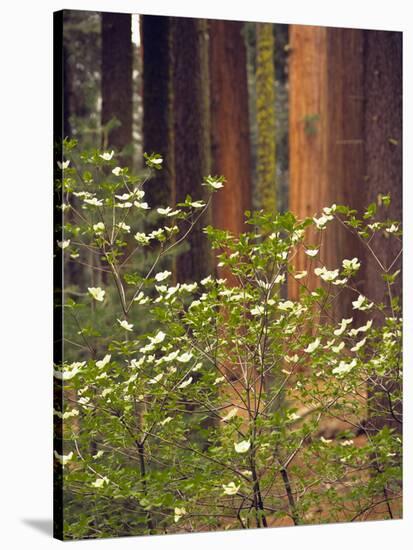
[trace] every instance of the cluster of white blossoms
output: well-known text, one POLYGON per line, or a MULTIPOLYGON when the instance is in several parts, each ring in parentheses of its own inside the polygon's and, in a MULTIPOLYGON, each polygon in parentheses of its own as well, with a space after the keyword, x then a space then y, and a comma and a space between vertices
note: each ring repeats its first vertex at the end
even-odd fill
POLYGON ((86 364, 86 360, 81 362, 74 362, 70 364, 64 365, 62 370, 54 370, 53 374, 55 378, 59 380, 66 381, 71 379, 79 373, 86 364))
POLYGON ((313 217, 313 221, 317 228, 317 229, 321 230, 325 230, 328 223, 328 222, 333 220, 334 216, 330 214, 324 214, 326 213, 322 214, 320 218, 313 217))
POLYGON ((176 299, 175 295, 183 293, 193 293, 197 289, 198 285, 195 281, 194 283, 178 283, 177 285, 169 287, 165 285, 155 285, 155 289, 158 291, 159 295, 154 301, 154 303, 167 302, 174 303, 176 299))

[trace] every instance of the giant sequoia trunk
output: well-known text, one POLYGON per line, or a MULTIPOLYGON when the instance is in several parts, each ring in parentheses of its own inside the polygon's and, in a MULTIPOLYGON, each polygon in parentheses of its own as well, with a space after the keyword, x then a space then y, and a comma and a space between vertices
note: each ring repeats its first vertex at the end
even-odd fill
MULTIPOLYGON (((314 215, 333 203, 344 204, 361 209, 365 202, 364 179, 363 86, 363 32, 358 30, 293 25, 290 29, 291 54, 290 59, 290 210, 300 218, 314 215)), ((321 262, 329 268, 340 266, 342 258, 362 257, 361 245, 350 233, 336 225, 327 230, 320 256, 321 262)), ((318 281, 313 274, 309 258, 300 250, 295 259, 296 270, 309 269, 308 284, 310 288, 318 285, 318 281)), ((343 293, 335 304, 334 313, 337 318, 348 317, 351 310, 351 295, 343 293)), ((289 294, 294 298, 298 297, 299 282, 289 279, 289 294)), ((317 244, 321 233, 314 230, 308 243, 317 244)))
MULTIPOLYGON (((210 25, 210 67, 211 89, 211 124, 212 170, 214 174, 226 176, 225 188, 215 194, 212 207, 213 225, 219 228, 228 230, 235 234, 245 231, 244 212, 251 209, 251 169, 249 131, 247 74, 245 45, 242 33, 243 24, 238 22, 211 20, 210 25)), ((225 272, 226 278, 231 275, 225 272)))
MULTIPOLYGON (((102 13, 102 109, 101 118, 103 127, 115 118, 119 125, 110 130, 109 135, 104 134, 103 147, 113 147, 120 151, 132 144, 132 53, 131 30, 131 15, 118 13, 102 13)), ((132 157, 130 149, 125 156, 127 163, 132 157)))
MULTIPOLYGON (((201 184, 204 176, 210 173, 209 94, 207 26, 206 20, 186 18, 171 18, 171 39, 174 135, 175 190, 177 202, 184 200, 187 194, 197 199, 206 198, 205 188, 201 184)), ((176 264, 178 281, 198 280, 212 271, 212 263, 208 243, 201 228, 209 222, 206 214, 195 227, 188 239, 190 250, 182 253, 178 256, 176 264)))
MULTIPOLYGON (((368 203, 377 201, 379 194, 391 194, 391 206, 382 214, 387 218, 401 221, 402 215, 402 34, 398 32, 372 31, 365 31, 365 118, 365 140, 366 190, 368 203)), ((390 386, 386 380, 380 379, 370 392, 372 398, 370 418, 375 428, 381 428, 384 424, 401 430, 401 403, 397 398, 392 411, 390 402, 401 389, 400 385, 394 384, 390 386), (386 391, 380 391, 380 385, 386 387, 386 391)), ((378 265, 372 257, 367 263, 365 293, 369 298, 377 302, 384 302, 390 307, 387 284, 377 275, 378 265)), ((372 245, 383 266, 387 268, 393 263, 401 249, 402 244, 398 247, 392 242, 392 247, 384 236, 376 236, 372 245)), ((401 296, 401 276, 391 288, 393 297, 401 296)), ((392 268, 392 272, 401 269, 401 255, 392 268)), ((383 320, 376 314, 374 322, 378 323, 383 320)))
MULTIPOLYGON (((392 194, 392 205, 383 215, 401 221, 401 196, 402 160, 401 156, 402 106, 401 33, 301 26, 292 26, 290 33, 292 51, 290 61, 290 209, 299 217, 312 216, 323 207, 334 202, 348 205, 361 211, 371 202, 377 202, 380 194, 392 194)), ((359 290, 376 302, 389 302, 386 296, 388 290, 380 275, 378 263, 349 232, 332 226, 322 247, 321 262, 329 268, 339 267, 342 259, 356 256, 362 260, 359 290)), ((393 386, 386 392, 379 389, 387 381, 378 380, 370 386, 370 425, 373 429, 388 425, 401 427, 389 410, 389 397, 401 388, 393 386)), ((384 267, 390 266, 400 251, 389 246, 386 238, 376 236, 371 244, 384 267)), ((355 315, 351 308, 351 293, 342 293, 335 304, 334 313, 338 319, 355 315)), ((309 259, 301 252, 295 257, 296 269, 309 269, 309 259)), ((288 291, 291 297, 297 298, 299 285, 292 280, 288 291)), ((401 295, 400 282, 393 287, 393 295, 401 295)), ((317 243, 320 233, 313 231, 312 244, 317 243)), ((313 274, 308 283, 310 289, 317 284, 313 274)), ((399 260, 394 266, 394 270, 401 268, 399 260)), ((380 323, 383 319, 376 316, 375 322, 380 323)))
POLYGON ((173 198, 173 141, 171 93, 172 93, 170 82, 171 74, 171 67, 169 49, 170 45, 169 18, 164 16, 155 16, 143 15, 142 20, 143 60, 144 77, 143 82, 143 137, 144 151, 150 154, 154 152, 161 154, 164 160, 163 169, 155 174, 146 190, 146 196, 151 207, 169 205, 173 198))

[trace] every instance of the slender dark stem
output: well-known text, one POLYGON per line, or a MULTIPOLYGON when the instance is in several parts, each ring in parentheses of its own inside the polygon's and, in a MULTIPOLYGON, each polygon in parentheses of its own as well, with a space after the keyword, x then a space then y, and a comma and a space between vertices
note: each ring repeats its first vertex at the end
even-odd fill
MULTIPOLYGON (((134 441, 137 447, 139 459, 140 471, 143 491, 145 496, 147 496, 146 468, 145 462, 144 449, 144 443, 138 441, 134 441)), ((151 535, 153 532, 154 526, 150 512, 147 512, 147 526, 151 535)))
POLYGON ((299 525, 300 523, 298 514, 289 478, 286 468, 281 468, 281 475, 283 480, 287 495, 292 519, 295 525, 299 525))

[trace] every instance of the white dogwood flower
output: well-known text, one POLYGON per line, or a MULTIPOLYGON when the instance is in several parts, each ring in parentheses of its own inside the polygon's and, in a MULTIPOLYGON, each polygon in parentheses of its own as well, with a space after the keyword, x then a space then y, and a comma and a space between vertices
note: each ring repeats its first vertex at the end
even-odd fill
POLYGON ((164 280, 170 276, 171 274, 171 272, 169 271, 162 271, 164 272, 160 272, 155 275, 155 280, 158 282, 160 282, 164 280))
POLYGON ((117 226, 119 229, 128 233, 130 232, 130 226, 123 222, 119 222, 117 225, 117 226))
POLYGON ((96 361, 96 366, 100 369, 104 368, 110 361, 111 360, 111 356, 110 354, 106 354, 103 359, 96 361))
POLYGON ((150 208, 147 202, 144 202, 134 201, 134 203, 133 203, 136 208, 145 210, 150 208))
POLYGON ((354 358, 351 362, 347 363, 343 361, 340 361, 339 366, 334 368, 332 371, 333 374, 341 375, 349 373, 357 364, 357 360, 354 358))
POLYGON ((92 226, 95 233, 99 234, 105 231, 105 226, 103 222, 98 222, 92 226))
POLYGON ((174 507, 174 522, 176 523, 187 513, 185 508, 174 507))
POLYGON ((237 407, 233 407, 227 414, 227 415, 222 418, 221 421, 226 422, 233 418, 237 415, 239 409, 237 407))
POLYGON ((314 273, 318 276, 320 276, 324 281, 329 282, 333 281, 338 277, 339 271, 338 269, 337 269, 330 271, 325 268, 327 267, 323 267, 321 268, 318 267, 314 269, 314 273))
POLYGON ((241 454, 244 453, 248 452, 251 446, 251 444, 250 440, 245 440, 238 443, 234 443, 234 447, 236 452, 241 454))
POLYGON ((363 339, 356 343, 351 349, 352 352, 355 352, 362 348, 366 342, 366 338, 363 338, 363 339))
POLYGON ((156 376, 148 381, 149 384, 155 384, 159 382, 163 377, 163 373, 161 373, 156 376))
POLYGON ((57 243, 58 247, 64 250, 66 248, 70 245, 70 239, 66 240, 60 241, 57 241, 57 243))
POLYGON ((335 336, 339 336, 343 334, 345 331, 347 327, 353 320, 353 318, 349 318, 347 319, 343 318, 340 323, 340 325, 338 329, 334 330, 334 334, 335 336))
POLYGON ((189 352, 184 352, 183 354, 177 357, 177 360, 182 363, 186 363, 190 361, 193 357, 193 354, 189 352))
POLYGON ((62 371, 54 370, 54 375, 57 379, 65 381, 71 379, 78 374, 81 370, 86 364, 86 360, 82 362, 74 362, 65 366, 62 371))
POLYGON ((308 345, 304 350, 304 352, 308 353, 312 353, 314 351, 319 347, 320 343, 320 339, 318 338, 317 337, 314 341, 309 344, 308 345))
POLYGON ((166 336, 165 332, 159 331, 158 332, 154 337, 149 337, 150 342, 153 344, 158 344, 163 342, 166 336))
POLYGON ((88 287, 88 291, 91 295, 96 301, 103 302, 104 300, 105 294, 105 290, 104 290, 99 287, 88 287))
POLYGON ((315 257, 318 254, 319 250, 318 248, 307 248, 304 253, 311 257, 315 257))
POLYGON ((183 389, 191 384, 193 380, 193 377, 189 377, 188 379, 184 381, 176 387, 179 389, 183 389))
POLYGON ((385 231, 388 233, 394 233, 399 231, 399 227, 397 225, 393 224, 391 226, 386 228, 385 231))
POLYGON ((86 203, 93 206, 97 206, 99 207, 103 206, 103 200, 101 199, 97 199, 97 197, 94 197, 90 198, 85 198, 84 201, 86 203))
POLYGON ((355 271, 359 269, 361 264, 360 265, 360 261, 356 257, 350 260, 348 259, 345 259, 342 261, 342 265, 344 269, 355 271))
POLYGON ((236 495, 240 488, 240 485, 236 485, 233 481, 225 485, 224 483, 222 486, 224 490, 224 494, 229 495, 236 495))
POLYGON ((134 236, 135 240, 137 240, 138 243, 142 245, 145 245, 149 244, 150 240, 150 236, 146 235, 146 234, 141 232, 137 232, 134 236))
POLYGON ((60 169, 63 170, 67 168, 68 168, 69 164, 70 164, 70 160, 67 160, 62 162, 58 161, 57 160, 57 164, 60 169))
POLYGON ((105 475, 104 477, 98 478, 94 481, 91 485, 96 488, 101 488, 105 485, 109 484, 109 480, 105 475))
POLYGON ((128 331, 132 331, 133 327, 133 324, 128 323, 126 320, 123 320, 117 319, 118 322, 122 328, 128 331))
POLYGON ((258 316, 263 314, 265 310, 264 307, 265 306, 256 306, 252 309, 251 310, 251 314, 254 316, 258 316))
POLYGON ((314 224, 316 225, 317 229, 321 230, 325 229, 328 222, 334 219, 333 215, 328 215, 324 214, 319 218, 313 217, 314 224))
POLYGON ((374 304, 371 302, 370 304, 366 303, 367 299, 366 297, 361 294, 360 294, 357 300, 352 302, 353 308, 354 309, 363 311, 368 310, 372 308, 374 304))
POLYGON ((103 154, 99 154, 99 157, 103 159, 104 160, 109 161, 113 158, 114 154, 114 153, 113 149, 111 152, 104 152, 103 154))
POLYGON ((54 454, 54 455, 63 467, 64 466, 73 458, 73 452, 71 452, 67 455, 60 455, 55 449, 54 454))
POLYGON ((346 343, 342 342, 340 344, 336 346, 332 346, 331 350, 335 353, 339 353, 345 346, 345 344, 346 343))

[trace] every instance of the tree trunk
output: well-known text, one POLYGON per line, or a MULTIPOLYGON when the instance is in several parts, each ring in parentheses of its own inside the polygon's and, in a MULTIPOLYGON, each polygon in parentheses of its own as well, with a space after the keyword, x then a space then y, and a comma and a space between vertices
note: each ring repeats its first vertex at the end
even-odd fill
POLYGON ((110 121, 115 118, 118 124, 111 129, 109 124, 109 131, 104 131, 103 140, 103 148, 109 148, 113 147, 119 151, 129 148, 123 155, 127 164, 131 163, 132 131, 132 53, 131 30, 131 15, 118 13, 102 13, 102 109, 101 116, 102 126, 108 125, 110 121))
MULTIPOLYGON (((204 176, 208 175, 210 171, 209 86, 207 32, 207 22, 201 19, 181 18, 170 18, 171 26, 171 40, 174 127, 174 162, 176 186, 176 201, 183 201, 188 193, 195 199, 206 199, 206 190, 201 184, 204 176)), ((212 269, 211 255, 207 240, 201 228, 208 224, 208 215, 204 215, 190 234, 188 240, 190 250, 180 254, 177 259, 177 280, 180 282, 200 279, 210 273, 212 269)))
POLYGON ((270 212, 275 212, 277 208, 276 193, 276 157, 275 114, 275 88, 274 48, 273 23, 257 23, 256 28, 256 84, 257 144, 257 188, 260 207, 270 212))
MULTIPOLYGON (((402 34, 398 32, 374 31, 365 31, 365 88, 366 92, 365 113, 365 135, 366 145, 365 149, 367 198, 368 202, 376 202, 380 194, 391 194, 391 205, 382 214, 382 218, 390 218, 401 222, 402 216, 402 34)), ((374 429, 379 429, 385 425, 401 430, 401 425, 391 413, 387 395, 376 387, 370 387, 371 406, 370 420, 374 429)), ((378 275, 378 267, 372 256, 366 264, 366 283, 364 292, 368 298, 378 302, 383 302, 390 307, 387 284, 378 275)), ((382 264, 386 267, 391 265, 402 246, 396 247, 394 239, 389 245, 389 240, 382 235, 376 236, 372 244, 382 264)), ((388 388, 390 396, 400 391, 400 385, 389 385, 388 381, 381 379, 377 381, 388 388)), ((401 306, 401 276, 391 288, 394 297, 399 296, 401 306)), ((396 416, 401 416, 401 402, 394 406, 396 416)), ((392 269, 392 273, 401 267, 401 256, 392 269)), ((381 322, 382 318, 376 315, 374 320, 376 324, 381 322)))
MULTIPOLYGON (((365 201, 364 181, 363 62, 363 31, 351 29, 342 29, 293 25, 290 29, 290 197, 290 208, 295 215, 302 218, 319 214, 323 207, 336 203, 362 208, 365 201)), ((342 259, 363 256, 362 248, 357 239, 334 222, 334 227, 329 226, 324 234, 320 255, 320 261, 330 269, 340 267, 342 259)), ((295 259, 296 270, 308 270, 309 274, 306 283, 311 289, 319 285, 319 279, 312 273, 315 266, 301 249, 295 259)), ((343 292, 333 308, 336 318, 348 317, 351 310, 351 295, 343 292)), ((289 279, 289 295, 297 299, 300 284, 296 281, 289 279)), ((320 232, 313 230, 306 244, 319 244, 320 232)))
POLYGON ((143 15, 142 19, 143 63, 144 76, 143 81, 143 135, 144 151, 148 153, 159 153, 164 160, 163 167, 151 180, 146 190, 146 197, 151 207, 166 206, 172 202, 173 178, 172 108, 171 87, 170 83, 171 75, 171 67, 169 51, 170 44, 169 17, 143 15))
MULTIPOLYGON (((251 172, 248 106, 248 97, 246 57, 244 38, 242 34, 243 24, 238 22, 211 20, 210 25, 210 66, 211 88, 211 137, 213 174, 222 175, 227 179, 224 188, 214 195, 212 207, 213 223, 215 227, 228 230, 237 235, 245 230, 244 219, 244 211, 251 209, 251 172)), ((228 277, 229 273, 219 275, 228 277)))

